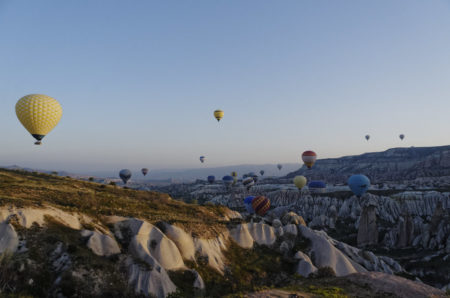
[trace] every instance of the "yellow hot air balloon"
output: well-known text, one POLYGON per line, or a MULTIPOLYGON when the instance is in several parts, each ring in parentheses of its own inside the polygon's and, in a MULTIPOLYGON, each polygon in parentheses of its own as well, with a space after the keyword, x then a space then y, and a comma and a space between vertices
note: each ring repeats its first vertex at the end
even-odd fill
POLYGON ((20 98, 15 107, 17 117, 22 124, 37 141, 35 144, 40 145, 42 140, 59 122, 62 116, 62 108, 58 101, 51 97, 39 94, 31 94, 20 98))
POLYGON ((218 110, 214 111, 214 117, 218 120, 216 121, 220 121, 223 118, 224 114, 225 113, 221 110, 218 110))
POLYGON ((293 180, 294 185, 299 189, 302 189, 307 183, 307 179, 303 176, 295 176, 293 180))

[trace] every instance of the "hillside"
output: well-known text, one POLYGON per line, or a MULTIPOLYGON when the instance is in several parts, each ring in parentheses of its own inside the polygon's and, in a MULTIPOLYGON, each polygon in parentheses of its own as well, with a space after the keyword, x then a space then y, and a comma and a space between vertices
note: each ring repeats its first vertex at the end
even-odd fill
POLYGON ((208 233, 212 231, 219 232, 225 230, 225 225, 222 221, 225 208, 214 206, 203 207, 194 205, 188 205, 182 202, 172 200, 167 194, 144 191, 137 191, 111 185, 107 185, 82 181, 70 178, 33 172, 8 170, 2 169, 0 173, 0 206, 6 206, 12 204, 17 207, 31 206, 42 207, 43 205, 55 207, 70 212, 81 212, 99 220, 104 216, 113 215, 117 216, 136 217, 148 220, 151 224, 162 220, 181 225, 189 231, 194 230, 208 233), (203 228, 208 225, 208 229, 203 228))
POLYGON ((192 297, 196 296, 215 297, 257 297, 268 291, 283 297, 294 293, 308 297, 370 297, 374 294, 385 297, 444 297, 443 291, 393 275, 406 275, 405 270, 394 260, 336 241, 323 232, 309 229, 302 218, 293 212, 281 214, 279 218, 254 216, 250 223, 238 213, 220 206, 187 204, 173 200, 166 194, 138 191, 43 174, 0 169, 0 294, 9 297, 192 297), (372 274, 367 271, 379 271, 372 274))
POLYGON ((372 183, 376 183, 388 181, 396 181, 411 180, 422 177, 437 177, 450 176, 450 146, 440 146, 436 147, 422 147, 394 148, 381 152, 369 153, 353 156, 347 156, 339 158, 319 159, 310 171, 304 167, 287 175, 286 178, 292 178, 298 175, 305 175, 312 179, 323 179, 329 182, 342 183, 346 181, 351 174, 360 173, 367 175, 371 179, 372 183))

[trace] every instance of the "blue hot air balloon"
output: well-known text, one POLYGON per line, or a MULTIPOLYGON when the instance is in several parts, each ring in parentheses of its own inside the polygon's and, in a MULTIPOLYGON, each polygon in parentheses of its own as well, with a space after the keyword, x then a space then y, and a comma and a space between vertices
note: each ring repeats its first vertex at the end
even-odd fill
POLYGON ((326 188, 326 183, 322 181, 311 181, 308 185, 309 190, 312 192, 316 193, 320 193, 325 192, 326 188))
POLYGON ((120 171, 119 175, 122 180, 125 183, 123 184, 127 184, 128 180, 130 179, 132 175, 131 171, 127 169, 124 169, 120 171))
POLYGON ((224 184, 227 188, 231 186, 234 182, 234 178, 232 176, 228 175, 227 175, 223 177, 222 180, 224 184))
POLYGON ((253 214, 254 212, 254 210, 252 206, 252 202, 255 197, 253 196, 249 196, 244 199, 244 204, 246 209, 248 213, 253 214))
POLYGON ((205 156, 200 156, 200 158, 199 158, 201 162, 201 163, 205 163, 204 162, 206 158, 205 156))
POLYGON ((211 184, 215 182, 215 176, 212 175, 207 177, 207 181, 211 184))
POLYGON ((364 175, 358 174, 356 175, 352 175, 348 180, 348 184, 351 190, 356 196, 361 197, 368 189, 370 185, 370 181, 369 178, 364 175))

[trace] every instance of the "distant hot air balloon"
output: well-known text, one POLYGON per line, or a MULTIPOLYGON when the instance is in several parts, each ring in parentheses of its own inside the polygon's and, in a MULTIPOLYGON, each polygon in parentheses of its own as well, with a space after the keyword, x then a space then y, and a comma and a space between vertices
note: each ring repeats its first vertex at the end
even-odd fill
POLYGON ((250 190, 250 189, 255 183, 254 179, 252 177, 248 177, 246 178, 242 181, 243 185, 248 189, 246 190, 250 190))
POLYGON ((215 176, 211 175, 207 177, 208 182, 211 184, 215 182, 215 176))
POLYGON ((302 159, 304 163, 307 167, 309 169, 311 169, 314 164, 315 164, 317 157, 316 153, 312 151, 304 151, 302 155, 302 159))
POLYGON ((308 185, 308 187, 311 192, 320 193, 325 192, 326 188, 326 183, 322 181, 311 181, 308 185))
POLYGON ((352 175, 348 180, 348 184, 353 193, 358 197, 361 197, 367 191, 370 186, 370 181, 368 177, 364 175, 359 174, 357 175, 352 175))
POLYGON ((127 169, 124 169, 120 171, 119 175, 122 180, 125 183, 123 184, 127 184, 128 180, 130 179, 132 175, 131 171, 127 169))
POLYGON ((266 213, 270 208, 270 200, 267 198, 263 196, 257 196, 259 197, 255 197, 252 201, 252 206, 256 214, 261 215, 259 216, 264 216, 266 213))
POLYGON ((203 162, 207 159, 206 158, 205 156, 200 156, 200 158, 199 158, 202 164, 203 163, 205 163, 203 162))
POLYGON ((255 213, 255 212, 252 206, 252 202, 255 197, 253 196, 249 196, 244 199, 244 205, 248 213, 252 214, 255 213))
POLYGON ((278 164, 277 167, 280 171, 281 170, 283 166, 281 165, 283 164, 278 164))
POLYGON ((237 173, 238 172, 234 171, 232 172, 231 173, 232 178, 233 177, 237 177, 237 173))
POLYGON ((234 183, 234 178, 231 176, 227 175, 223 177, 222 180, 225 186, 228 188, 234 183))
POLYGON ((299 189, 302 189, 307 183, 307 179, 303 176, 295 176, 293 180, 294 185, 299 189))
POLYGON ((366 135, 365 138, 367 141, 370 139, 370 135, 366 135))
POLYGON ((263 176, 265 172, 264 170, 260 170, 261 177, 262 176, 263 176))
POLYGON ((214 113, 214 117, 218 120, 216 121, 220 121, 223 118, 224 114, 225 113, 221 110, 215 110, 214 113))
POLYGON ((402 141, 405 137, 405 135, 404 134, 400 134, 399 137, 402 141))
POLYGON ((148 168, 143 168, 141 171, 144 176, 146 176, 148 173, 149 172, 148 168))
POLYGON ((250 175, 250 178, 251 176, 256 184, 258 180, 258 178, 257 174, 253 173, 255 172, 252 172, 248 175, 250 175))
POLYGON ((42 140, 59 122, 62 116, 62 108, 58 101, 51 97, 40 94, 31 94, 20 98, 15 107, 17 117, 22 124, 37 141, 35 144, 40 146, 42 140))

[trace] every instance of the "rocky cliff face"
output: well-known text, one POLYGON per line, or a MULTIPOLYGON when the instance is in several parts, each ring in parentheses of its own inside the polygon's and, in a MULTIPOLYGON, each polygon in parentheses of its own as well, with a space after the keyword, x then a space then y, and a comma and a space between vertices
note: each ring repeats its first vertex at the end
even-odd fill
POLYGON ((218 185, 197 185, 191 189, 190 196, 201 201, 207 201, 226 206, 244 212, 243 199, 248 195, 266 195, 271 201, 272 209, 268 214, 268 218, 278 218, 281 214, 291 211, 301 215, 306 221, 310 228, 327 230, 334 237, 344 242, 363 247, 368 246, 372 249, 389 253, 403 262, 402 264, 425 280, 438 286, 443 287, 450 283, 450 245, 450 193, 435 191, 395 191, 391 196, 367 194, 360 199, 345 192, 341 192, 318 195, 312 195, 305 191, 300 192, 290 185, 260 184, 253 187, 249 192, 238 185, 229 191, 218 185))
POLYGON ((422 177, 441 177, 450 175, 450 146, 442 146, 438 147, 425 147, 395 148, 382 152, 372 153, 368 153, 356 156, 348 156, 340 158, 318 160, 312 169, 308 170, 304 167, 295 172, 288 174, 285 178, 292 178, 298 175, 305 175, 311 179, 324 179, 328 182, 345 183, 350 175, 357 173, 362 173, 370 177, 372 183, 378 183, 388 181, 395 181, 412 180, 422 177))
MULTIPOLYGON (((103 296, 106 284, 112 282, 113 275, 124 276, 124 289, 130 288, 131 293, 164 297, 177 291, 177 286, 171 277, 174 272, 187 272, 196 277, 190 287, 205 291, 205 283, 193 264, 202 264, 221 275, 230 274, 230 262, 236 261, 227 257, 227 252, 233 242, 243 249, 252 249, 256 246, 265 246, 284 257, 288 262, 296 263, 296 273, 305 277, 317 273, 318 268, 330 267, 338 277, 360 272, 375 271, 390 274, 404 272, 403 268, 390 257, 378 257, 369 251, 361 250, 333 239, 324 232, 315 231, 305 226, 304 220, 293 212, 280 214, 281 218, 268 218, 260 222, 243 223, 238 213, 229 212, 228 220, 240 220, 241 222, 230 225, 230 229, 212 238, 199 238, 185 232, 182 228, 163 222, 156 226, 144 220, 135 218, 115 217, 106 217, 99 221, 83 214, 67 212, 54 208, 16 208, 12 207, 0 208, 0 253, 11 254, 19 266, 26 266, 29 270, 41 267, 47 270, 49 282, 52 286, 48 295, 61 297, 68 296, 68 291, 74 289, 67 283, 82 284, 84 276, 90 276, 90 287, 78 291, 82 296, 89 291, 92 296, 103 296), (50 258, 36 258, 36 235, 51 237, 56 240, 45 244, 45 250, 49 252, 50 258), (90 254, 89 259, 95 264, 116 260, 107 273, 92 268, 90 263, 83 263, 80 254, 86 258, 90 254), (53 229, 61 231, 67 230, 68 235, 54 234, 53 229), (71 239, 64 241, 65 236, 71 239)), ((32 285, 37 277, 25 274, 28 283, 32 285)), ((11 280, 2 288, 18 286, 11 280)))

